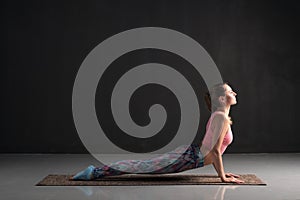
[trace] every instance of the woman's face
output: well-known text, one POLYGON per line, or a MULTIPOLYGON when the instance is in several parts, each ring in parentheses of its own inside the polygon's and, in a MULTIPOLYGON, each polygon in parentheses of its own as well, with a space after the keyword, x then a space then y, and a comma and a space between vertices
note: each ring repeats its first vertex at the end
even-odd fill
POLYGON ((226 84, 224 85, 226 97, 227 103, 227 105, 233 105, 237 104, 236 95, 237 95, 232 89, 229 85, 226 84))

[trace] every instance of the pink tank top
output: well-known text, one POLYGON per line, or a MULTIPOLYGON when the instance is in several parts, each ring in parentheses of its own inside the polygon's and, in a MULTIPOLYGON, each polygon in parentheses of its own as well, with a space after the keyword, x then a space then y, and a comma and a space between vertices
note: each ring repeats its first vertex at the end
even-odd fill
MULTIPOLYGON (((220 111, 214 111, 216 112, 212 113, 210 118, 207 123, 206 128, 206 133, 202 142, 202 145, 206 148, 210 150, 212 150, 212 149, 215 144, 212 144, 213 135, 213 131, 211 129, 211 124, 212 120, 217 112, 222 112, 220 111)), ((224 138, 223 142, 221 146, 221 153, 223 154, 229 144, 232 143, 233 140, 233 136, 230 125, 229 128, 224 138)))

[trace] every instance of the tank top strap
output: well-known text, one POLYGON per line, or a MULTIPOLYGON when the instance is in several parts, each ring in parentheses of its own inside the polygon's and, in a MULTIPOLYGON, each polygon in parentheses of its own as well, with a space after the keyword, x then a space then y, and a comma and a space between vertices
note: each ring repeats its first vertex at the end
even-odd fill
POLYGON ((216 111, 212 113, 211 112, 211 116, 210 119, 211 119, 218 113, 224 113, 221 111, 216 111))

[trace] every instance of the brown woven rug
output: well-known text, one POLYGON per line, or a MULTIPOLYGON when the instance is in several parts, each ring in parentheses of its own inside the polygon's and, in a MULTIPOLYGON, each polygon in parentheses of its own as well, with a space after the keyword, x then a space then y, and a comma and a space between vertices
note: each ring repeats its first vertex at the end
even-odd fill
MULTIPOLYGON (((36 184, 38 186, 136 186, 159 185, 231 185, 236 183, 223 183, 219 177, 215 175, 186 174, 122 174, 124 175, 111 176, 91 181, 87 181, 69 180, 73 175, 49 175, 43 179, 43 180, 36 184)), ((267 185, 253 174, 245 174, 241 175, 240 179, 245 181, 245 183, 237 185, 267 185)))

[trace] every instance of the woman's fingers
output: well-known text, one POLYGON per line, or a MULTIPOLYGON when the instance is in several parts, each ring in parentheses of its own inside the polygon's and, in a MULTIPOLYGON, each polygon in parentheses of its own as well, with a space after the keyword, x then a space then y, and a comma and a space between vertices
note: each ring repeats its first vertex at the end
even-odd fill
POLYGON ((242 180, 238 180, 237 184, 238 183, 244 183, 244 181, 242 180))
POLYGON ((227 178, 226 178, 221 181, 225 182, 230 183, 235 183, 239 184, 244 183, 244 181, 233 177, 232 176, 227 178))
POLYGON ((236 183, 244 183, 244 181, 239 179, 233 178, 233 181, 236 183))
POLYGON ((240 178, 240 176, 235 174, 232 174, 232 176, 236 178, 240 178))
POLYGON ((240 176, 232 173, 228 173, 224 174, 228 177, 231 177, 240 178, 240 176))

